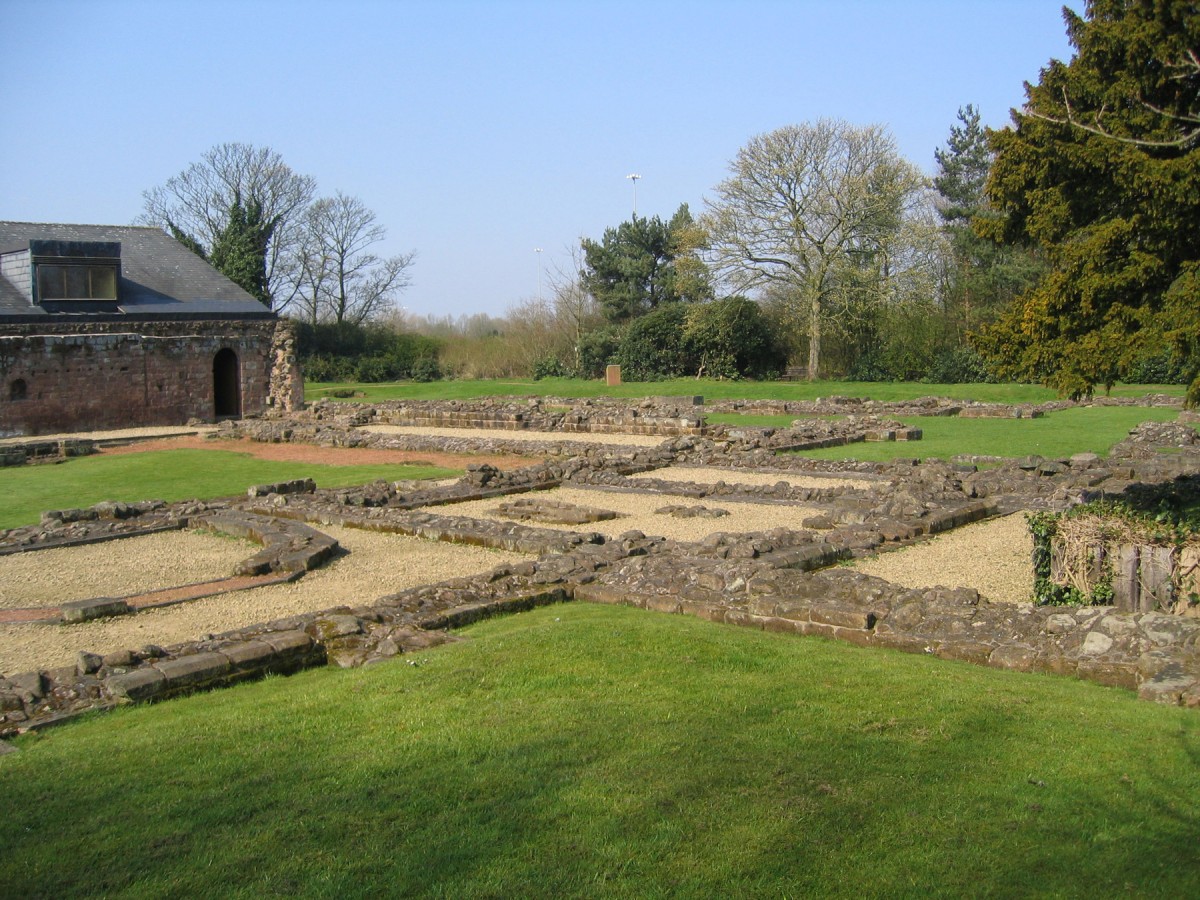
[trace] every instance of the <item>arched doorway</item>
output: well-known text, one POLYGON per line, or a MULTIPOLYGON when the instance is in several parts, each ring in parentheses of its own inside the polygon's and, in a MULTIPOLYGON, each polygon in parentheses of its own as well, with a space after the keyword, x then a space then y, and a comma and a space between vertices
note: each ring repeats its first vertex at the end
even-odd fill
POLYGON ((219 418, 240 417, 241 411, 241 392, 238 356, 233 350, 226 348, 219 351, 213 360, 214 407, 215 416, 219 418))

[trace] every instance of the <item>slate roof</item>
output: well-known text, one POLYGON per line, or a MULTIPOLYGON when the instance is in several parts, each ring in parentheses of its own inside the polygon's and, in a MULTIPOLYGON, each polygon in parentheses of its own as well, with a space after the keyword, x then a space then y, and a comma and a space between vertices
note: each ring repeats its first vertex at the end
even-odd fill
POLYGON ((116 304, 91 301, 52 304, 54 311, 30 303, 24 292, 0 275, 0 320, 96 315, 150 318, 271 318, 275 316, 252 296, 157 227, 54 224, 0 221, 0 254, 27 248, 30 240, 94 241, 116 241, 121 243, 121 271, 116 304))

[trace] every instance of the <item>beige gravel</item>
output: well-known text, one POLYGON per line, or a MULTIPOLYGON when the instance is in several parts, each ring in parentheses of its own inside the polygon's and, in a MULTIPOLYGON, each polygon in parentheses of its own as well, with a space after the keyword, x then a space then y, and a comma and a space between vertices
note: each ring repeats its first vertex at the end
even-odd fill
MULTIPOLYGON (((72 664, 79 650, 105 653, 152 644, 167 645, 300 613, 346 604, 363 604, 399 590, 487 570, 504 563, 528 558, 519 554, 322 525, 321 530, 334 537, 351 552, 292 583, 235 592, 129 616, 78 625, 0 625, 0 674, 11 674, 39 668, 72 664)), ((141 538, 104 544, 123 564, 132 565, 131 546, 141 538)), ((56 585, 60 571, 46 567, 45 579, 56 585)), ((170 584, 182 583, 172 576, 170 584)))
MULTIPOLYGON (((798 529, 803 518, 819 514, 815 507, 760 503, 732 502, 716 498, 703 500, 666 494, 646 494, 587 489, 558 489, 522 495, 529 499, 542 499, 613 511, 622 514, 615 519, 575 526, 553 524, 542 526, 532 521, 528 525, 580 532, 597 532, 611 538, 635 528, 645 533, 679 541, 698 541, 715 532, 737 533, 768 530, 779 527, 798 529), (719 518, 677 518, 654 511, 669 505, 703 506, 727 510, 731 515, 719 518)), ((447 514, 512 522, 496 512, 502 503, 511 501, 510 497, 449 505, 438 508, 447 514)))
POLYGON ((692 482, 700 484, 714 484, 721 480, 728 484, 737 484, 755 486, 771 486, 781 481, 798 488, 810 489, 843 487, 865 489, 879 486, 881 482, 861 479, 834 477, 820 477, 705 467, 670 466, 634 477, 681 482, 692 482))
POLYGON ((983 598, 994 601, 1016 603, 1029 602, 1033 591, 1032 553, 1033 543, 1024 512, 970 525, 933 538, 928 541, 859 561, 854 565, 859 570, 911 588, 924 588, 938 586, 975 588, 983 598))
POLYGON ((66 439, 90 439, 102 441, 136 440, 188 435, 205 435, 217 430, 215 425, 197 425, 195 426, 153 426, 94 432, 78 432, 4 438, 0 438, 0 446, 8 444, 26 443, 32 441, 54 441, 66 439))
POLYGON ((66 602, 101 597, 121 597, 165 587, 189 584, 232 576, 237 565, 256 553, 261 547, 248 541, 196 531, 176 531, 72 548, 42 550, 0 557, 0 609, 53 606, 66 602))
POLYGON ((359 430, 385 435, 412 435, 464 439, 499 440, 515 442, 554 442, 563 441, 652 448, 660 445, 669 438, 665 436, 656 436, 617 434, 579 433, 558 431, 552 432, 537 431, 460 428, 417 427, 390 425, 365 425, 359 430))

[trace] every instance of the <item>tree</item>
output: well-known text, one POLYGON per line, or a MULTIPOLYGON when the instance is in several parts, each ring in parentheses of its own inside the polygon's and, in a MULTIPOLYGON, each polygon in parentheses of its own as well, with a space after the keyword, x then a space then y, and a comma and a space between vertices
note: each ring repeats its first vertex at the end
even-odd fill
MULTIPOLYGON (((236 193, 225 227, 215 238, 208 258, 212 265, 269 308, 271 304, 267 284, 265 260, 273 229, 271 225, 264 221, 261 205, 255 199, 244 205, 240 196, 236 193)), ((183 242, 195 251, 198 241, 183 242)))
POLYGON ((822 336, 826 323, 848 308, 866 290, 885 289, 893 273, 889 262, 899 255, 889 251, 913 199, 919 195, 924 182, 917 168, 899 156, 889 132, 879 126, 856 127, 837 120, 822 119, 816 123, 785 127, 753 138, 730 165, 731 177, 719 184, 703 221, 711 240, 716 267, 742 292, 774 286, 776 296, 785 296, 793 314, 807 325, 809 379, 820 375, 822 336))
POLYGON ((950 327, 959 342, 978 327, 989 322, 1041 273, 1041 266, 1033 251, 1019 246, 998 244, 979 232, 998 216, 986 195, 986 186, 993 162, 993 154, 978 111, 972 104, 958 110, 958 124, 951 127, 946 147, 935 151, 938 172, 933 181, 938 197, 937 207, 949 250, 942 293, 950 327))
POLYGON ((606 230, 600 243, 586 238, 581 241, 584 257, 580 278, 581 284, 597 301, 610 323, 627 322, 654 309, 664 303, 680 300, 702 300, 712 295, 708 291, 707 270, 697 253, 703 242, 702 235, 684 203, 667 224, 657 217, 641 218, 634 215, 630 221, 606 230))
POLYGON ((1098 383, 1109 387, 1148 355, 1170 346, 1191 382, 1189 402, 1200 402, 1200 255, 1195 237, 1200 228, 1200 18, 1194 3, 1181 0, 1090 0, 1083 16, 1064 9, 1068 36, 1077 53, 1069 63, 1050 61, 1036 85, 1027 84, 1025 108, 1013 112, 1013 126, 992 135, 996 158, 987 192, 1002 216, 989 231, 999 240, 1033 245, 1046 254, 1050 269, 982 338, 980 347, 999 364, 1002 377, 1038 379, 1072 397, 1089 395, 1098 383))
POLYGON ((293 270, 299 274, 295 290, 309 322, 328 321, 358 325, 386 314, 392 306, 396 295, 411 283, 409 271, 415 259, 414 252, 383 258, 372 252, 372 248, 386 238, 386 229, 377 222, 375 214, 358 199, 339 193, 333 197, 316 200, 308 209, 303 224, 303 238, 297 249, 293 270))
POLYGON ((315 180, 295 173, 274 150, 241 143, 226 143, 211 148, 201 159, 159 186, 143 192, 144 210, 140 220, 163 228, 209 259, 236 211, 256 209, 256 226, 269 235, 262 251, 262 269, 265 281, 265 303, 283 310, 293 297, 284 282, 294 281, 283 269, 299 236, 296 226, 315 193, 315 180))

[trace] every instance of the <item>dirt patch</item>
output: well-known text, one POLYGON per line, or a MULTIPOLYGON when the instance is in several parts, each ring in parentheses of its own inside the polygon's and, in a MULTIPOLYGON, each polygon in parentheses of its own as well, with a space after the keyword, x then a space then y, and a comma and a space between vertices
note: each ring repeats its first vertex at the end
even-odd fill
POLYGON ((143 441, 103 449, 102 454, 109 455, 183 449, 222 450, 246 454, 265 460, 341 466, 395 464, 436 466, 453 469, 464 469, 469 465, 487 464, 502 470, 510 470, 536 464, 541 460, 523 456, 452 453, 425 450, 415 451, 366 448, 339 448, 293 443, 266 443, 242 439, 207 439, 196 435, 143 441))

